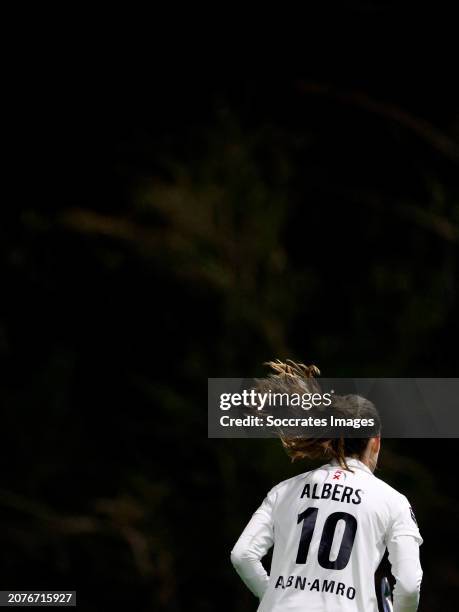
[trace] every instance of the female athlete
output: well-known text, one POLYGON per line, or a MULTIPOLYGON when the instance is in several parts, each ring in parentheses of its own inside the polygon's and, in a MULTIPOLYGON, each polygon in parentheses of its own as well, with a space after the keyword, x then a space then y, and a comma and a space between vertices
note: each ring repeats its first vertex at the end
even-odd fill
MULTIPOLYGON (((374 584, 374 575, 387 547, 392 573, 396 581, 393 596, 393 612, 415 612, 418 606, 422 573, 419 557, 419 547, 422 541, 414 515, 407 498, 374 475, 381 444, 379 428, 371 438, 313 439, 281 436, 284 447, 293 460, 326 458, 329 462, 321 467, 289 479, 273 487, 251 519, 231 552, 231 560, 240 577, 251 591, 260 599, 258 612, 320 612, 376 612, 378 607, 374 584), (270 576, 260 561, 273 546, 270 576)), ((258 383, 291 395, 305 388, 306 380, 318 372, 317 367, 289 362, 269 362, 275 373, 258 383)), ((372 403, 358 396, 349 395, 335 398, 340 413, 350 418, 372 418, 379 424, 379 417, 372 403)))

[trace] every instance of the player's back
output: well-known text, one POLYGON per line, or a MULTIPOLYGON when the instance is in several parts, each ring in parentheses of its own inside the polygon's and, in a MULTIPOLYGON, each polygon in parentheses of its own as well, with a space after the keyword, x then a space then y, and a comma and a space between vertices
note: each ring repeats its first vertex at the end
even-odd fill
POLYGON ((313 611, 378 611, 374 586, 374 574, 385 551, 387 537, 398 535, 419 535, 416 525, 409 516, 410 508, 405 497, 374 476, 362 462, 352 458, 348 463, 351 471, 344 470, 333 463, 282 482, 271 490, 264 503, 271 513, 274 547, 269 582, 259 607, 259 612, 272 612, 304 610, 313 611))

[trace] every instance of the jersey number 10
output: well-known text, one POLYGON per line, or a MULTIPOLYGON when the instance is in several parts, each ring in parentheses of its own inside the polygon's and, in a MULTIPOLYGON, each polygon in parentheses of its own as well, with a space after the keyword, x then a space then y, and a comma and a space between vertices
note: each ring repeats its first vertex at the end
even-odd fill
MULTIPOLYGON (((345 568, 349 560, 354 542, 357 528, 357 521, 354 516, 344 512, 334 512, 328 516, 324 525, 319 546, 318 557, 319 564, 326 569, 334 569, 341 570, 345 568), (333 555, 335 560, 330 560, 330 555, 337 524, 341 519, 345 525, 338 553, 333 555)), ((298 524, 303 523, 296 561, 297 564, 305 564, 307 559, 310 545, 317 519, 318 512, 318 508, 310 507, 298 515, 298 524)))

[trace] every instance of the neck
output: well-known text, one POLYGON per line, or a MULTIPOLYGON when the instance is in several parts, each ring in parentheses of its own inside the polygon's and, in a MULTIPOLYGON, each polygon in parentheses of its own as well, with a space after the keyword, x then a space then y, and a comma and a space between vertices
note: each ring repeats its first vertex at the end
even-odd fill
POLYGON ((360 457, 355 457, 359 460, 373 472, 375 470, 377 462, 377 455, 376 457, 372 454, 370 453, 368 448, 367 448, 364 454, 360 457))

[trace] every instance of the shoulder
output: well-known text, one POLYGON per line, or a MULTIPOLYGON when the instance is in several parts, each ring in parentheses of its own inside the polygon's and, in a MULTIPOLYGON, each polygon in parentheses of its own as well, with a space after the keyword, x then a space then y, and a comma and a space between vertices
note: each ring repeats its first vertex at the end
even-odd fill
POLYGON ((268 492, 268 496, 277 497, 284 494, 292 488, 296 487, 297 485, 316 470, 311 470, 300 474, 280 482, 276 485, 268 492))
POLYGON ((280 482, 271 489, 270 493, 278 494, 288 489, 297 485, 300 481, 305 479, 307 475, 312 472, 308 471, 295 476, 280 482))
POLYGON ((390 506, 392 513, 396 513, 400 511, 404 508, 410 506, 409 502, 406 496, 380 478, 373 475, 371 481, 374 488, 380 501, 385 500, 390 506))

